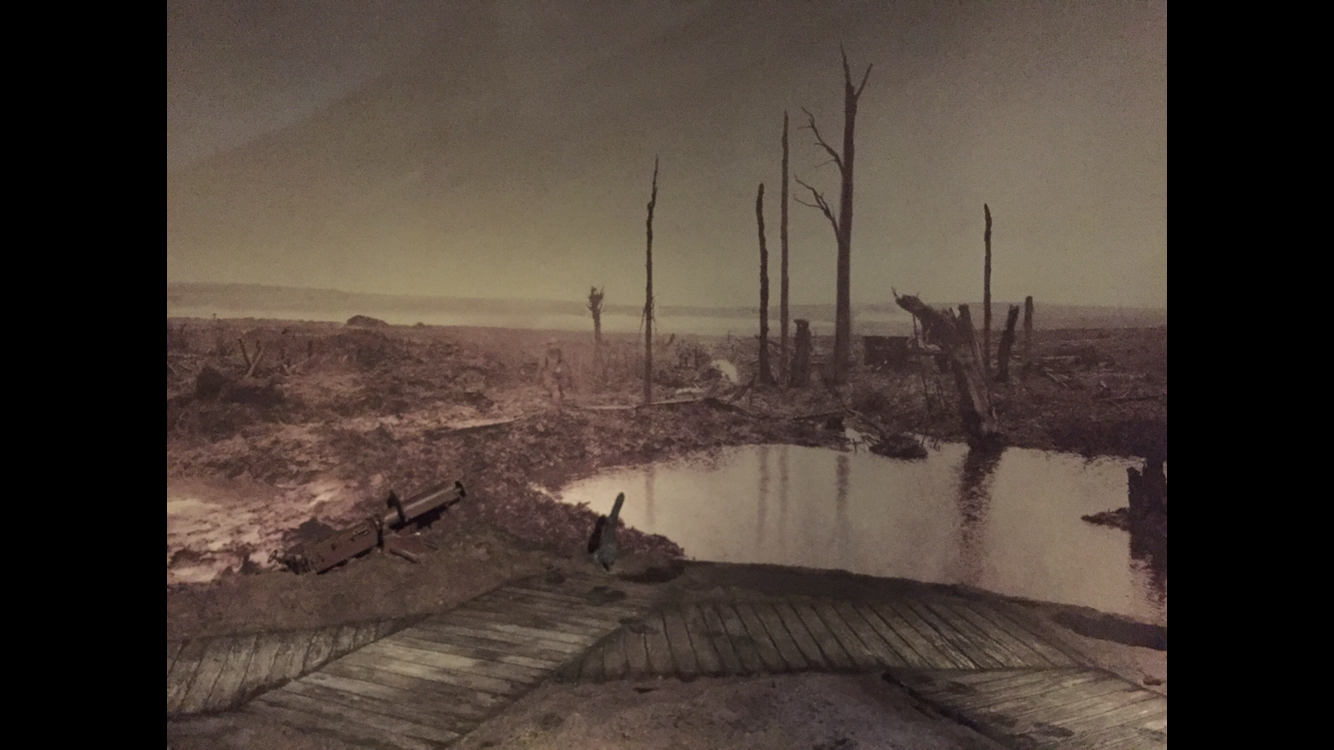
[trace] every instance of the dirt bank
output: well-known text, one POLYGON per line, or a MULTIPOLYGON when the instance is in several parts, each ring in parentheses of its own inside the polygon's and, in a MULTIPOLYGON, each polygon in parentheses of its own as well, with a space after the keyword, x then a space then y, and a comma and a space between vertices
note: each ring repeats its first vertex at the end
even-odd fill
MULTIPOLYGON (((168 632, 171 637, 422 613, 461 601, 509 577, 578 558, 595 521, 593 512, 556 503, 551 494, 569 481, 606 469, 729 445, 772 442, 841 445, 843 431, 801 417, 852 408, 888 431, 914 431, 947 440, 963 437, 948 380, 927 368, 881 373, 859 369, 848 386, 750 390, 728 408, 703 402, 636 410, 592 410, 581 407, 638 402, 638 351, 631 339, 610 337, 598 368, 589 337, 506 330, 373 327, 255 321, 168 321, 168 632), (291 546, 301 525, 337 526, 381 511, 389 489, 403 494, 456 478, 469 488, 469 498, 422 535, 429 553, 420 565, 374 555, 323 576, 299 576, 279 570, 273 556, 291 546), (560 349, 561 371, 543 370, 552 348, 560 349)), ((1003 427, 1013 445, 1118 455, 1140 455, 1166 446, 1166 330, 1037 332, 1036 351, 1045 368, 995 390, 1003 427)), ((668 338, 655 356, 658 400, 728 392, 710 361, 732 362, 742 383, 751 376, 754 341, 668 338)), ((681 553, 672 541, 630 530, 621 535, 626 552, 664 561, 681 553)))

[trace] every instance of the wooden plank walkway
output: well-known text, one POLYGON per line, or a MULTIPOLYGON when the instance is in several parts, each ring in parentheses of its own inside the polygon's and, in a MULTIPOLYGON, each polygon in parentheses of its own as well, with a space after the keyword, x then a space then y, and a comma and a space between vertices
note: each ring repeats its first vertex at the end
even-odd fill
POLYGON ((1083 750, 1123 749, 1147 750, 1167 747, 1167 699, 1104 671, 1086 668, 989 670, 983 671, 890 669, 888 676, 953 720, 960 722, 1009 747, 1029 749, 1076 748, 1083 750))
POLYGON ((408 625, 412 619, 354 623, 323 628, 207 638, 167 642, 167 715, 169 719, 196 714, 223 711, 240 705, 253 696, 283 684, 408 625))
POLYGON ((448 613, 421 619, 250 701, 241 711, 267 717, 295 727, 341 738, 348 743, 412 749, 437 748, 450 744, 505 707, 612 634, 643 621, 660 594, 653 588, 595 574, 549 579, 542 577, 514 582, 471 601, 448 613))
POLYGON ((536 577, 512 582, 444 614, 402 622, 365 623, 298 632, 250 635, 168 644, 168 719, 245 705, 238 710, 353 743, 399 748, 446 747, 547 679, 577 681, 820 672, 880 672, 947 716, 1014 748, 1157 748, 1166 747, 1166 699, 1094 667, 1088 659, 1022 608, 1001 600, 980 600, 941 593, 907 593, 880 599, 851 601, 792 596, 740 601, 661 602, 665 588, 636 584, 592 572, 573 576, 536 577))
POLYGON ((641 676, 679 677, 743 675, 810 671, 833 672, 865 672, 896 668, 988 670, 1021 668, 1042 669, 1084 666, 1088 661, 1014 610, 998 604, 937 596, 866 602, 797 599, 754 602, 702 602, 664 607, 614 633, 560 670, 557 677, 567 681, 593 681, 641 676))

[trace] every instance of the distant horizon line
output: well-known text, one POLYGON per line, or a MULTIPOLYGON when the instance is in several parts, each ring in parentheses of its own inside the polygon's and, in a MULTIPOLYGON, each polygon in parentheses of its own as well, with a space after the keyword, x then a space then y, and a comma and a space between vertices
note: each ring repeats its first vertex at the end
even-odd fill
MULTIPOLYGON (((168 291, 173 287, 211 287, 220 289, 230 287, 251 288, 259 290, 318 292, 338 295, 427 301, 432 300, 460 302, 515 303, 566 305, 583 303, 585 299, 559 299, 528 297, 476 297, 375 292, 361 292, 323 287, 306 287, 246 282, 221 282, 167 281, 168 291)), ((1167 307, 1149 307, 1134 305, 1091 304, 1043 301, 1035 298, 1035 305, 1051 307, 1096 310, 1128 310, 1159 313, 1167 313, 1167 307)), ((682 304, 657 306, 658 312, 699 310, 758 312, 760 306, 721 305, 717 306, 682 304)), ((908 314, 892 302, 853 302, 853 308, 874 309, 887 309, 908 314)), ((618 309, 630 312, 640 312, 640 305, 622 303, 609 305, 603 310, 610 313, 618 309)), ((790 307, 803 308, 835 308, 835 302, 819 303, 790 303, 790 307)), ((962 304, 981 307, 983 301, 964 301, 932 302, 933 306, 956 306, 962 304)), ((1009 300, 993 300, 993 306, 1016 303, 1009 300)), ((776 314, 779 305, 771 299, 770 311, 776 314)))

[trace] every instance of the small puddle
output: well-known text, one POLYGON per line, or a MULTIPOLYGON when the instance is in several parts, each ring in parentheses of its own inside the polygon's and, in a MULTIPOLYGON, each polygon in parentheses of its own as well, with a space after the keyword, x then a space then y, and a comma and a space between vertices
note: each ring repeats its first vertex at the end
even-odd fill
POLYGON ((738 447, 670 462, 604 474, 566 487, 559 499, 569 503, 587 503, 594 512, 607 513, 618 491, 627 493, 621 517, 627 525, 674 540, 696 560, 788 565, 970 586, 1012 596, 1088 607, 1166 626, 1167 611, 1166 570, 1132 556, 1129 533, 1084 522, 1081 516, 1127 506, 1127 467, 1142 467, 1141 461, 1104 458, 1090 460, 1075 455, 1011 448, 996 456, 971 453, 965 445, 940 444, 920 461, 895 460, 868 453, 784 445, 738 447))

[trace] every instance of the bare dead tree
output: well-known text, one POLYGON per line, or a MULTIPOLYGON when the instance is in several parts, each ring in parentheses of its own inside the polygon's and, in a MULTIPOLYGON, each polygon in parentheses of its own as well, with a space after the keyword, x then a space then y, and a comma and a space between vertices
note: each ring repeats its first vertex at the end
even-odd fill
POLYGON ((760 254, 760 325, 759 348, 759 383, 768 385, 773 383, 768 356, 768 317, 769 281, 767 268, 768 258, 765 236, 763 210, 764 185, 760 182, 757 193, 756 208, 760 254))
POLYGON ((837 294, 833 380, 837 383, 845 382, 850 364, 851 342, 850 281, 850 253, 853 205, 854 132, 858 103, 872 68, 869 64, 859 85, 854 86, 845 50, 840 48, 845 83, 844 92, 844 136, 842 153, 835 151, 822 137, 810 112, 803 110, 808 116, 807 129, 811 131, 820 147, 828 154, 841 173, 840 207, 837 220, 823 195, 798 178, 797 182, 810 191, 815 202, 803 204, 820 210, 830 222, 835 232, 838 250, 837 261, 837 294))
POLYGON ((1006 325, 999 342, 997 362, 997 382, 1008 383, 1010 375, 1009 364, 1011 353, 1015 338, 1015 330, 1021 308, 1017 305, 1011 305, 1008 311, 1006 325))
POLYGON ((658 166, 658 157, 655 155, 655 165, 652 182, 651 198, 647 205, 646 233, 647 237, 646 256, 646 298, 644 313, 646 348, 643 399, 645 404, 652 403, 652 326, 654 310, 652 264, 652 249, 653 233, 652 226, 654 210, 656 205, 658 166))
POLYGON ((587 306, 591 313, 594 327, 595 347, 594 355, 595 377, 600 380, 603 375, 601 322, 601 314, 605 288, 590 287, 587 306))
POLYGON ((788 114, 785 110, 782 141, 782 170, 780 236, 781 247, 780 276, 780 375, 786 383, 789 367, 789 274, 788 211, 789 185, 789 163, 788 114))
POLYGON ((1022 372, 1026 377, 1032 366, 1032 331, 1033 325, 1034 303, 1032 296, 1027 296, 1025 300, 1024 313, 1024 324, 1023 365, 1022 372))
POLYGON ((984 314, 983 347, 982 353, 984 372, 989 375, 991 354, 990 345, 991 324, 992 320, 991 295, 991 235, 992 221, 989 207, 984 203, 985 226, 984 237, 985 250, 984 271, 984 314))

